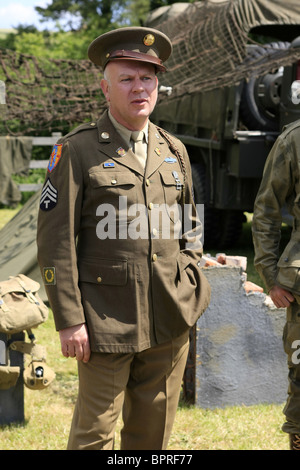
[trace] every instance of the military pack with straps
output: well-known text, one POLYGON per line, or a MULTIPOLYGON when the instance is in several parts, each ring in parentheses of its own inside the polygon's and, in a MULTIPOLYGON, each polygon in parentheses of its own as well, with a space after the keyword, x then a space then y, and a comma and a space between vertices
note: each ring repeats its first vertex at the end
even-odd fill
POLYGON ((11 366, 10 361, 10 351, 17 351, 23 354, 27 354, 31 356, 31 362, 24 372, 23 377, 26 386, 33 389, 39 389, 44 388, 50 384, 55 376, 54 372, 50 369, 46 363, 46 348, 35 343, 35 337, 32 332, 32 328, 36 327, 47 320, 48 316, 48 308, 39 296, 38 291, 40 287, 39 283, 22 274, 15 276, 11 276, 8 280, 0 281, 0 332, 7 335, 6 356, 5 365, 0 365, 0 389, 8 389, 15 386, 21 371, 19 366, 11 366), (13 335, 25 331, 27 332, 30 342, 13 340, 13 335))
POLYGON ((22 274, 12 277, 5 281, 0 281, 0 332, 7 334, 13 334, 36 327, 47 320, 48 316, 48 308, 43 302, 39 296, 38 291, 40 287, 39 283, 22 274))

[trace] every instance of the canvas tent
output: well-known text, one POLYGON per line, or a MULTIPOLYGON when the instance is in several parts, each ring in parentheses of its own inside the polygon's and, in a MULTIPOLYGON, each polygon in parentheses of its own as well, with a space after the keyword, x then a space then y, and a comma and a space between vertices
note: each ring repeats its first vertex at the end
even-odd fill
POLYGON ((38 190, 28 201, 23 207, 0 231, 0 281, 4 281, 10 277, 21 273, 40 283, 41 287, 39 292, 43 301, 47 299, 37 261, 36 228, 37 230, 37 217, 39 205, 40 192, 38 190))

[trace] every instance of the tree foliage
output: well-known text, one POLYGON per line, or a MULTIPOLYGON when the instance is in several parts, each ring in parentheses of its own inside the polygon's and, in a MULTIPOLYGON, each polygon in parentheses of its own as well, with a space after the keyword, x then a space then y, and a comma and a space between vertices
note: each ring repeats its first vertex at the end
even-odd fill
MULTIPOLYGON (((57 25, 52 32, 46 28, 42 31, 38 31, 34 25, 20 25, 16 28, 18 34, 12 33, 0 40, 0 48, 16 50, 18 52, 41 57, 68 59, 87 59, 87 47, 93 39, 103 33, 118 27, 134 25, 143 25, 148 14, 152 9, 176 3, 180 0, 57 0, 53 0, 45 7, 35 7, 41 18, 42 23, 51 20, 57 25)), ((186 0, 193 3, 193 0, 186 0)))
POLYGON ((52 3, 46 7, 34 7, 41 16, 44 21, 51 19, 55 21, 64 22, 68 29, 73 31, 88 30, 96 30, 105 31, 121 25, 124 23, 132 23, 131 14, 132 10, 132 3, 136 4, 135 10, 140 9, 143 14, 150 9, 150 0, 139 0, 136 2, 132 2, 129 0, 52 0, 52 3))

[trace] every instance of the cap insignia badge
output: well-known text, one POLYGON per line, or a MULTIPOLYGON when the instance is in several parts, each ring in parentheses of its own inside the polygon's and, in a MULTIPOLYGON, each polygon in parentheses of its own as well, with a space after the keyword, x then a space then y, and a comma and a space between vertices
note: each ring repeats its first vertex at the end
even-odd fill
POLYGON ((148 46, 152 46, 155 41, 155 39, 154 35, 150 34, 147 34, 144 38, 143 40, 144 44, 144 45, 148 46))

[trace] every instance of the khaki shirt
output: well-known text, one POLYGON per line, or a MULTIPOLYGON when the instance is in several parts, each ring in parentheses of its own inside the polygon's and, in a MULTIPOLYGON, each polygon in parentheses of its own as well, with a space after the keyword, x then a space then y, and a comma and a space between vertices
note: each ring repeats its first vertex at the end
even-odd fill
POLYGON ((267 159, 260 187, 255 202, 252 227, 255 255, 254 263, 268 291, 276 284, 280 285, 296 294, 300 294, 300 284, 298 276, 298 270, 300 266, 300 181, 299 177, 300 171, 300 120, 286 127, 282 134, 278 137, 267 159), (284 205, 294 218, 294 226, 290 241, 280 254, 280 239, 282 219, 282 209, 284 205))
POLYGON ((180 335, 194 324, 209 302, 210 288, 198 265, 202 252, 202 246, 198 236, 190 248, 188 236, 202 233, 202 225, 190 230, 190 223, 196 222, 196 214, 192 196, 192 180, 188 156, 182 143, 173 138, 184 158, 186 170, 185 201, 192 208, 184 225, 189 227, 178 237, 178 215, 169 209, 175 203, 181 204, 183 177, 182 168, 166 142, 153 124, 149 124, 148 155, 146 169, 142 169, 133 153, 105 113, 97 123, 84 124, 60 140, 51 155, 45 184, 42 192, 38 222, 38 259, 58 330, 84 322, 87 322, 92 350, 108 352, 133 352, 142 350, 180 335), (170 232, 169 236, 162 232, 167 228, 170 232))

